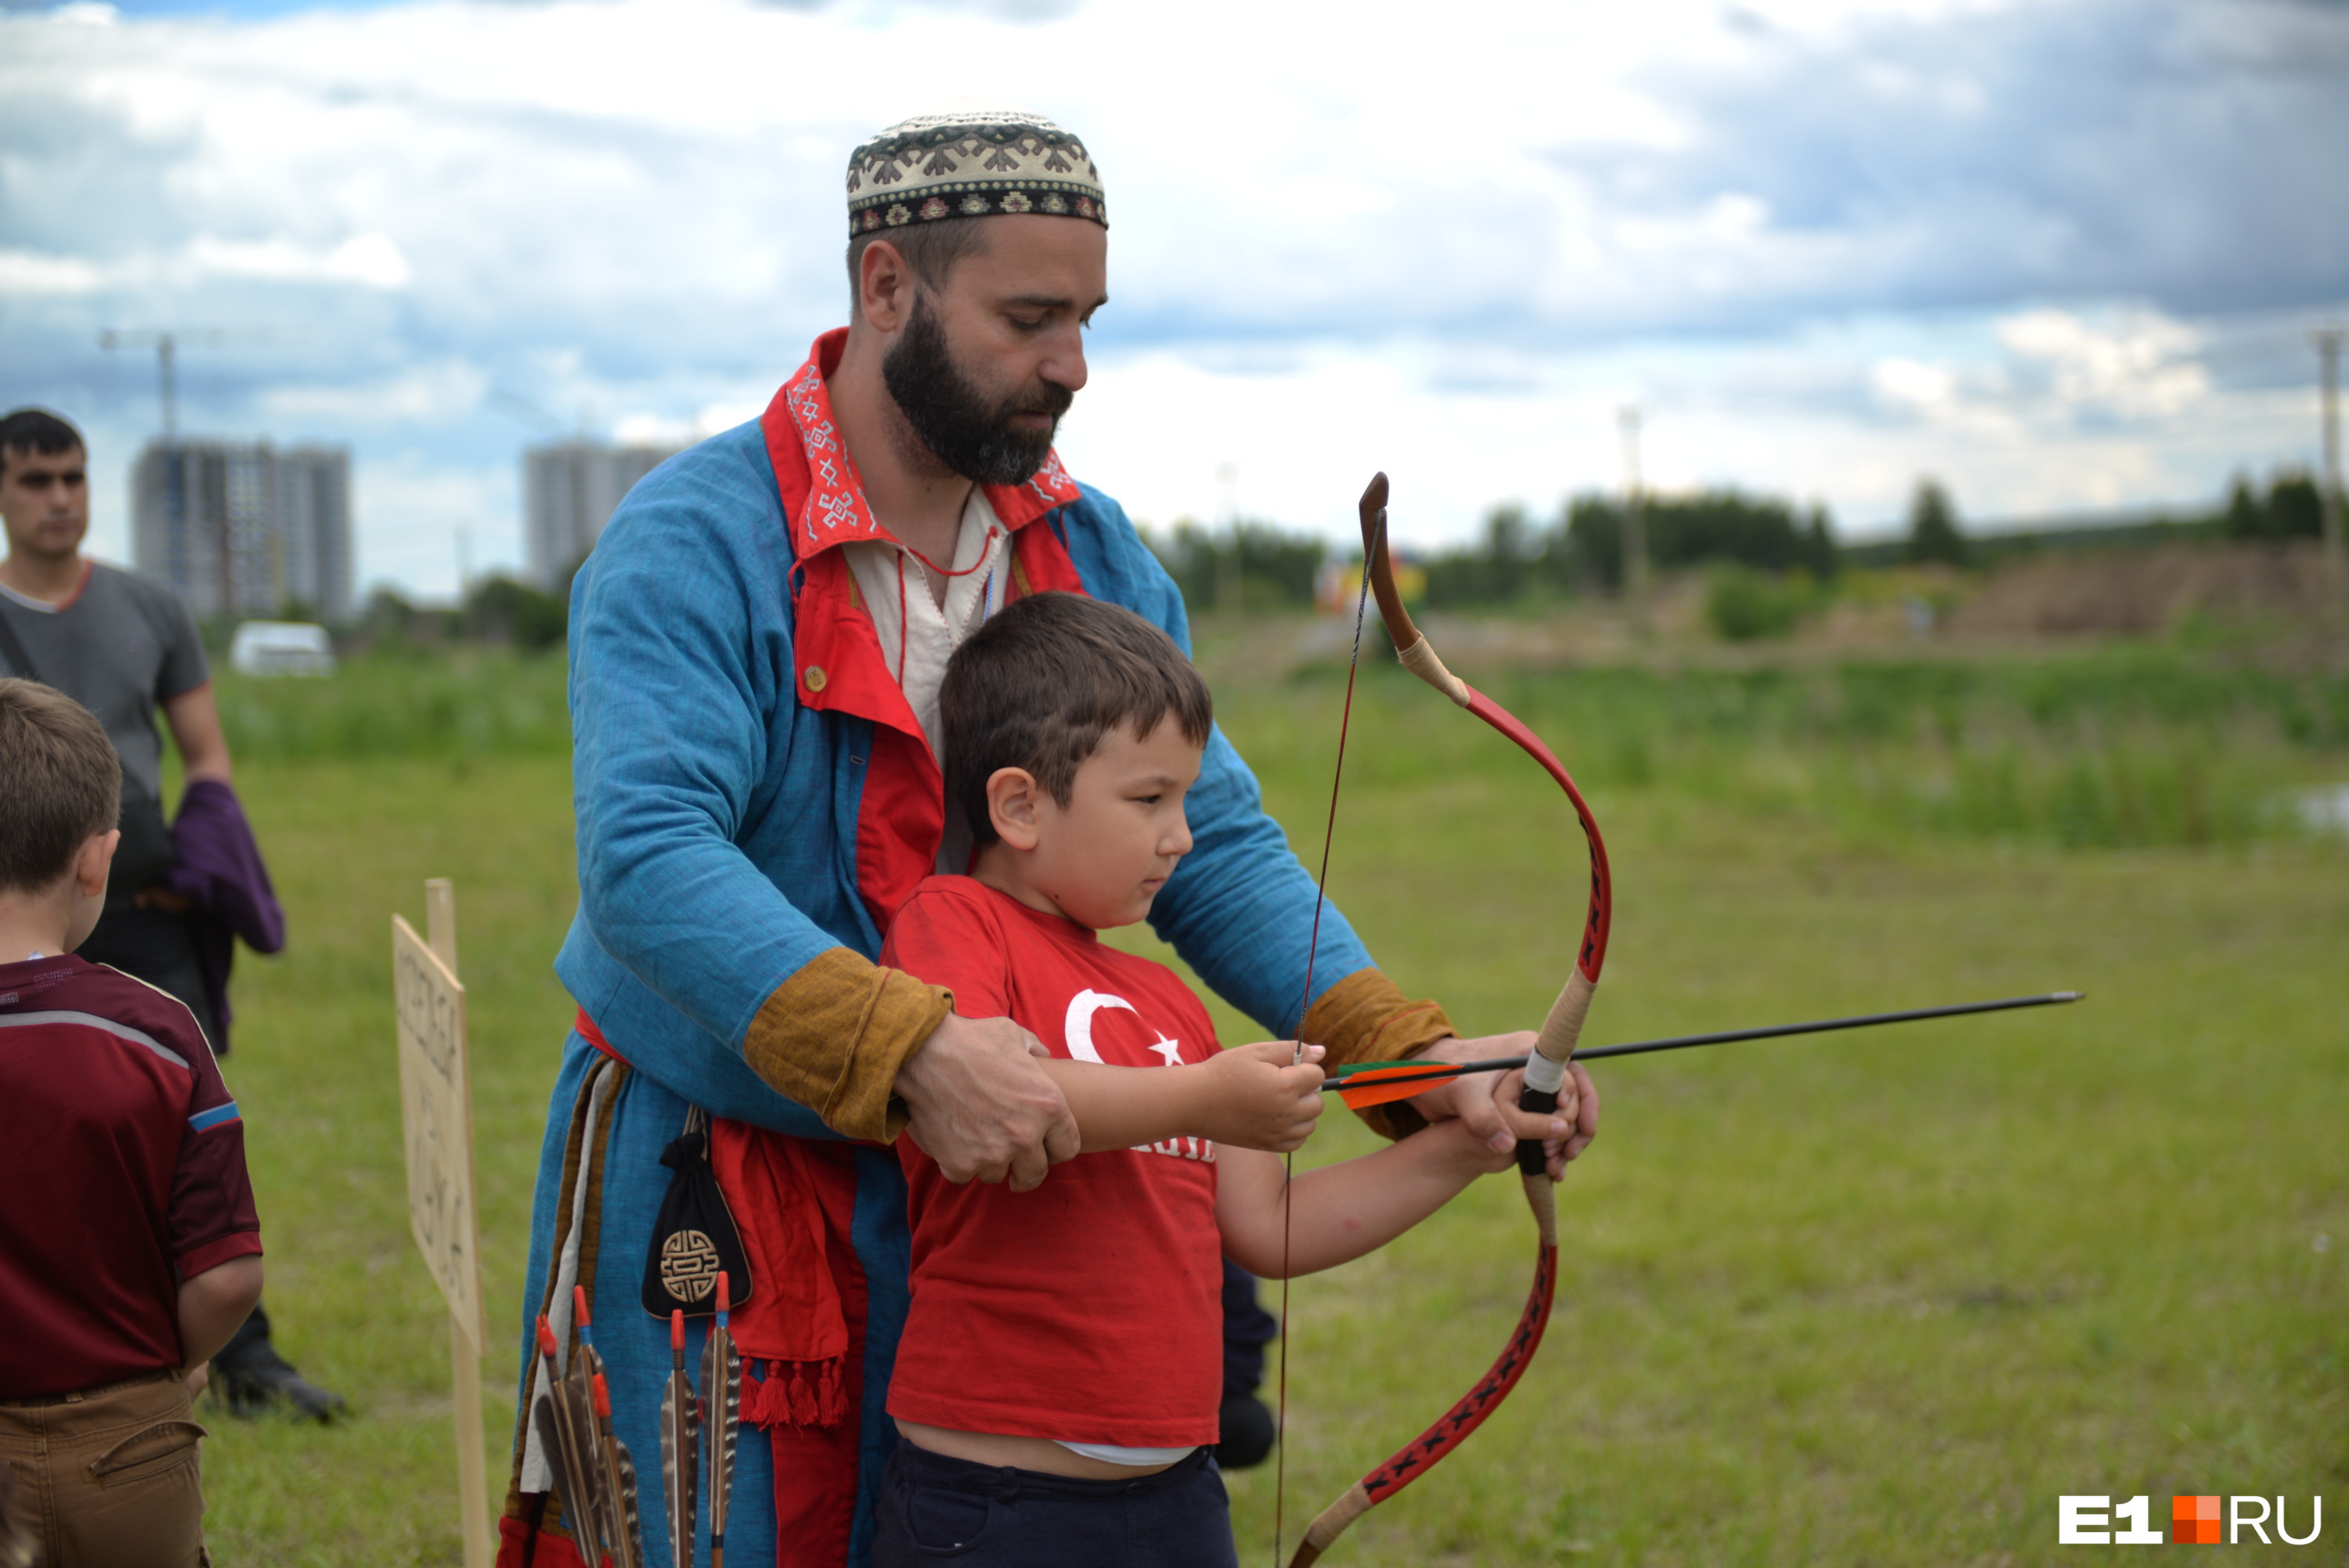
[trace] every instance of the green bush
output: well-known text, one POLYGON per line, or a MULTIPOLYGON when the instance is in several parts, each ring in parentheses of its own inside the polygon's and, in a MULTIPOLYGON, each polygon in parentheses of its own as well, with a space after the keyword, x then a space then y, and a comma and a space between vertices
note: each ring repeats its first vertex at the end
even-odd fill
POLYGON ((1741 642, 1787 636, 1812 606, 1816 595, 1806 583, 1792 579, 1782 579, 1739 565, 1721 566, 1713 573, 1706 601, 1706 616, 1714 632, 1726 641, 1741 642))

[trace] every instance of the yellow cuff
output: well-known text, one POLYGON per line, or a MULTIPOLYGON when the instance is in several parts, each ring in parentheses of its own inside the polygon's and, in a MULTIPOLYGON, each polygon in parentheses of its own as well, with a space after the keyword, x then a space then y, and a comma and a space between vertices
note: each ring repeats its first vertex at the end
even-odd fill
MULTIPOLYGON (((1368 967, 1344 977, 1316 998, 1300 1026, 1299 1038, 1328 1047, 1327 1065, 1334 1066, 1367 1061, 1405 1059, 1457 1033, 1443 1008, 1433 1000, 1411 1000, 1378 969, 1368 967)), ((1407 1102, 1394 1102, 1356 1113, 1374 1130, 1392 1140, 1404 1137, 1426 1126, 1425 1119, 1407 1102)))
POLYGON ((892 1140, 908 1120, 906 1108, 893 1094, 898 1070, 951 1010, 951 995, 942 987, 927 985, 899 971, 880 967, 848 948, 827 949, 781 985, 761 1006, 747 1030, 743 1052, 748 1064, 776 1091, 815 1110, 830 1128, 846 1137, 879 1141, 892 1140))

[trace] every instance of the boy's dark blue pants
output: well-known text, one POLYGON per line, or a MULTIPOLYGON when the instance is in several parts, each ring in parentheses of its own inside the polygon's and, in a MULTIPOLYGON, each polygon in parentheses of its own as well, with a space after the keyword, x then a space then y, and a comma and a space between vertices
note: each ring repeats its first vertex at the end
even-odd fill
POLYGON ((1208 1448, 1163 1471, 1133 1481, 1074 1480, 1003 1467, 989 1467, 935 1454, 899 1441, 883 1479, 873 1568, 916 1568, 944 1563, 985 1568, 1237 1568, 1226 1491, 1208 1448))

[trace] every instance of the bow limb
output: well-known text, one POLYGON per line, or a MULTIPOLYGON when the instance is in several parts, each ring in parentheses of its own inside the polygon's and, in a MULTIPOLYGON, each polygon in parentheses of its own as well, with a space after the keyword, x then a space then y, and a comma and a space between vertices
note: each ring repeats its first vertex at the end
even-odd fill
MULTIPOLYGON (((1375 476, 1360 501, 1367 574, 1391 638, 1404 666, 1522 748, 1560 786, 1575 813, 1588 845, 1590 872, 1583 938, 1577 962, 1540 1029, 1520 1105, 1534 1111, 1554 1109, 1602 968, 1611 921, 1611 880, 1605 846, 1593 815, 1569 774, 1547 746, 1503 707, 1451 673, 1413 622, 1395 586, 1386 538, 1387 480, 1383 473, 1375 476)), ((1554 1302, 1558 1247, 1554 1193, 1539 1141, 1519 1144, 1519 1166, 1525 1191, 1536 1220, 1538 1242, 1533 1285, 1506 1346, 1485 1376, 1439 1420, 1364 1477, 1312 1521, 1289 1567, 1309 1568, 1355 1520, 1433 1467, 1495 1410, 1520 1380, 1544 1335, 1554 1302)))

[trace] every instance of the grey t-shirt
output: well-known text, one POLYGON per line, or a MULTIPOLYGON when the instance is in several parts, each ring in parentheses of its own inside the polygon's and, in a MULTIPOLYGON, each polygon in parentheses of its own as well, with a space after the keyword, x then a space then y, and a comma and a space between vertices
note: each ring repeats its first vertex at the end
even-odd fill
POLYGON ((8 655, 0 651, 0 671, 36 678, 75 698, 98 716, 116 748, 127 774, 143 785, 150 798, 160 800, 160 743, 154 718, 156 705, 202 686, 209 679, 208 663, 193 619, 182 601, 167 587, 123 570, 93 562, 79 593, 60 606, 48 605, 0 585, 0 613, 35 665, 34 671, 13 669, 8 655))

